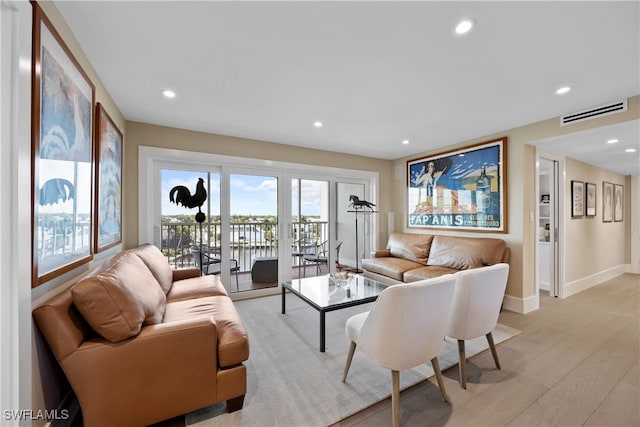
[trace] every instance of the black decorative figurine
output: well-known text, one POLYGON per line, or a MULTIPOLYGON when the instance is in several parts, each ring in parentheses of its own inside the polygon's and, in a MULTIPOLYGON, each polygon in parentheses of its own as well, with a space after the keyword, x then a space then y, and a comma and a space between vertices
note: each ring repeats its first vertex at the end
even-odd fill
POLYGON ((377 206, 376 205, 372 203, 365 200, 360 200, 358 196, 354 195, 350 195, 349 199, 351 203, 350 203, 349 207, 353 207, 356 210, 362 209, 366 207, 373 211, 373 207, 377 206))
POLYGON ((169 196, 170 202, 175 203, 191 209, 197 207, 199 212, 195 215, 196 222, 199 223, 200 239, 200 248, 199 252, 201 273, 203 272, 202 247, 202 224, 206 219, 206 215, 201 211, 201 207, 207 199, 207 192, 202 178, 199 178, 196 187, 195 193, 192 195, 189 189, 182 185, 175 186, 170 191, 169 196))

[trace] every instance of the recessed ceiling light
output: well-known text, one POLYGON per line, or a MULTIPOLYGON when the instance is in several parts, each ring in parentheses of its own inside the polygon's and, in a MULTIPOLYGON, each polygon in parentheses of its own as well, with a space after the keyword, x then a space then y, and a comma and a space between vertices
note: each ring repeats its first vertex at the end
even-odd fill
POLYGON ((167 90, 163 90, 162 93, 166 98, 173 98, 177 95, 172 90, 166 89, 167 90))
POLYGON ((617 139, 609 139, 608 141, 607 139, 607 144, 613 144, 619 142, 619 140, 617 139))
POLYGON ((322 127, 323 125, 323 123, 319 121, 315 121, 313 125, 318 128, 322 127))
POLYGON ((455 30, 456 34, 461 35, 468 33, 474 26, 475 24, 475 20, 471 18, 467 18, 462 20, 456 25, 455 30))
POLYGON ((410 141, 406 139, 402 141, 402 144, 406 145, 410 143, 410 141))
POLYGON ((571 87, 569 86, 565 86, 561 87, 556 90, 556 94, 558 94, 560 95, 568 93, 571 89, 571 87))
POLYGON ((624 152, 633 153, 637 151, 635 148, 628 148, 624 150, 626 151, 624 152))

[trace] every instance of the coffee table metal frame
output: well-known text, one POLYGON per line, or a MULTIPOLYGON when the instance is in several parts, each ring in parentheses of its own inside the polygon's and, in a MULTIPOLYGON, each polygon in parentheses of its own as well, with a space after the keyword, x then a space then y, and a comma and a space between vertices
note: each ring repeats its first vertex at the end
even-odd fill
POLYGON ((291 281, 282 283, 281 289, 282 301, 282 314, 286 314, 286 291, 289 291, 304 301, 319 312, 320 318, 320 329, 319 346, 320 352, 325 352, 325 337, 326 333, 325 322, 325 314, 328 312, 368 303, 375 301, 380 293, 387 285, 362 276, 357 276, 357 278, 353 278, 351 284, 355 280, 362 280, 364 284, 358 284, 358 286, 367 286, 373 288, 375 294, 358 299, 343 301, 333 304, 321 305, 306 295, 293 284, 301 285, 301 282, 309 282, 320 279, 331 281, 333 280, 327 275, 324 276, 295 279, 291 281))

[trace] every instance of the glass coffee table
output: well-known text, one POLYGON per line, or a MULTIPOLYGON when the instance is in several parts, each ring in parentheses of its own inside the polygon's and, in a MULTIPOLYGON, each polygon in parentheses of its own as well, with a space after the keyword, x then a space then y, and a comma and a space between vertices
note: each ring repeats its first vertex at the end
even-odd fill
POLYGON ((361 275, 351 275, 345 285, 338 285, 336 281, 328 275, 323 276, 295 279, 282 284, 282 314, 286 314, 286 291, 288 290, 314 308, 320 313, 320 352, 325 352, 325 313, 345 308, 373 302, 387 285, 365 277, 361 275))

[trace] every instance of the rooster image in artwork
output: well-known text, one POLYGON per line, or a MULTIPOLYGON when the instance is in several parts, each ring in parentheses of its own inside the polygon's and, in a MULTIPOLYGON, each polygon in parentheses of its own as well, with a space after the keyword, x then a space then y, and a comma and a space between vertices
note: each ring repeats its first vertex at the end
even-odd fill
POLYGON ((43 206, 56 204, 62 201, 63 203, 67 201, 75 198, 75 192, 74 185, 68 180, 60 178, 54 178, 46 181, 40 190, 39 195, 39 203, 43 206))
POLYGON ((205 214, 201 211, 201 207, 207 199, 207 192, 205 187, 203 178, 199 178, 196 187, 195 193, 192 195, 189 189, 182 185, 175 186, 170 191, 169 196, 170 202, 178 204, 191 209, 197 207, 199 212, 197 213, 195 218, 197 222, 203 222, 205 218, 205 214))

